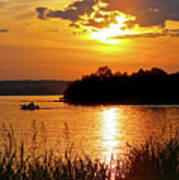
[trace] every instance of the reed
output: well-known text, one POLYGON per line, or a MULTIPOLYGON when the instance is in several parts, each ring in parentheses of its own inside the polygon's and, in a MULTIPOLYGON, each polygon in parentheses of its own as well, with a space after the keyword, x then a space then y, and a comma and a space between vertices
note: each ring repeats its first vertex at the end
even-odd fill
POLYGON ((39 144, 46 143, 46 138, 42 138, 42 141, 37 143, 37 132, 35 129, 32 139, 32 144, 30 150, 26 148, 23 138, 20 144, 16 142, 14 135, 13 127, 7 128, 3 124, 3 135, 5 139, 5 143, 0 146, 0 179, 7 180, 21 179, 34 180, 113 180, 111 179, 120 180, 179 180, 179 138, 177 133, 173 136, 171 135, 169 139, 164 142, 160 143, 149 137, 145 144, 138 147, 128 145, 128 150, 123 160, 119 157, 114 160, 112 156, 110 162, 103 162, 99 159, 94 160, 85 155, 82 157, 73 156, 72 146, 66 150, 63 155, 58 154, 54 151, 43 148, 43 152, 39 144))

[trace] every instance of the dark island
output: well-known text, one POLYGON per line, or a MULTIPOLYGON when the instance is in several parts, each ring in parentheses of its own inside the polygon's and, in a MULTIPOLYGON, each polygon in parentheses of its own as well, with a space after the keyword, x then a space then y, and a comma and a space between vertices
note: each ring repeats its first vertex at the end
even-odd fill
POLYGON ((106 66, 99 68, 97 72, 92 74, 83 76, 81 80, 77 80, 70 84, 64 93, 64 98, 65 102, 73 104, 91 105, 108 104, 179 104, 179 73, 169 74, 163 70, 158 68, 153 68, 150 70, 145 70, 141 69, 137 72, 130 75, 126 73, 119 73, 121 72, 114 73, 106 66))

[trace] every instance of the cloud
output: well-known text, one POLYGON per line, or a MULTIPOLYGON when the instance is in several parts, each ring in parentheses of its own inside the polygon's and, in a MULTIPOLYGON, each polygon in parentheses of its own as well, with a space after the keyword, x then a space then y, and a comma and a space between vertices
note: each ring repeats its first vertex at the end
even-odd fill
POLYGON ((154 38, 166 36, 173 37, 179 37, 179 30, 174 31, 172 30, 164 30, 163 32, 159 33, 148 33, 134 34, 120 35, 113 37, 110 38, 113 39, 127 39, 142 38, 154 38))
POLYGON ((10 30, 7 29, 0 29, 0 33, 6 33, 10 30))
POLYGON ((38 12, 38 16, 40 19, 55 18, 59 18, 72 21, 73 22, 80 20, 80 16, 84 16, 83 15, 92 13, 94 11, 93 6, 99 1, 97 0, 84 0, 82 1, 77 1, 69 5, 64 11, 58 10, 57 11, 42 7, 39 7, 35 10, 38 12))
POLYGON ((136 17, 136 23, 140 24, 140 26, 150 26, 159 25, 164 26, 164 24, 166 20, 170 20, 179 21, 179 0, 124 0, 102 0, 109 5, 103 9, 110 11, 117 10, 127 14, 129 14, 136 17))
POLYGON ((104 10, 109 12, 112 11, 119 11, 136 17, 136 23, 140 24, 140 26, 150 26, 159 25, 164 26, 164 24, 166 20, 170 20, 179 21, 179 0, 124 0, 83 0, 81 1, 76 1, 71 4, 64 10, 56 10, 58 11, 47 9, 49 8, 40 7, 35 10, 39 13, 38 17, 41 19, 54 18, 60 18, 69 20, 74 22, 80 20, 80 16, 94 12, 94 6, 100 2, 103 2, 107 4, 106 6, 102 8, 104 10))
POLYGON ((80 1, 77 1, 71 4, 64 10, 53 10, 49 9, 46 7, 40 7, 36 8, 36 12, 38 13, 38 18, 44 20, 51 18, 58 18, 71 21, 70 27, 74 27, 78 28, 82 26, 86 26, 94 28, 102 28, 107 27, 112 23, 117 23, 116 17, 119 16, 120 12, 116 11, 101 11, 102 7, 105 7, 107 4, 102 3, 102 0, 84 0, 80 1))
POLYGON ((179 29, 166 29, 163 31, 168 32, 179 33, 179 29))
POLYGON ((39 7, 37 8, 36 9, 36 10, 38 14, 38 18, 41 19, 47 19, 47 14, 49 10, 47 9, 49 8, 39 7))
POLYGON ((157 30, 156 32, 150 31, 145 31, 139 35, 137 33, 132 35, 122 34, 113 38, 137 38, 141 37, 146 38, 152 38, 169 35, 173 37, 178 37, 178 30, 176 33, 175 31, 179 26, 171 31, 172 30, 167 30, 166 22, 168 21, 175 22, 179 23, 179 0, 76 0, 76 1, 68 5, 68 7, 63 10, 53 10, 46 7, 39 7, 35 9, 38 14, 38 18, 44 20, 51 18, 58 18, 71 21, 69 26, 78 29, 82 29, 82 31, 99 31, 104 28, 108 28, 112 24, 123 23, 123 26, 119 26, 119 30, 125 31, 129 30, 133 31, 137 26, 146 30, 146 28, 151 29, 157 27, 161 31, 157 30), (119 23, 116 18, 120 16, 121 14, 125 14, 125 20, 119 23))
POLYGON ((110 27, 108 26, 112 23, 117 24, 117 22, 116 18, 119 14, 118 13, 102 14, 99 12, 95 13, 95 14, 93 18, 89 18, 86 23, 85 23, 82 25, 88 26, 95 27, 93 28, 98 28, 100 29, 106 27, 110 27))
POLYGON ((154 38, 163 36, 167 36, 169 34, 165 33, 143 33, 141 34, 136 34, 122 35, 117 36, 112 38, 113 39, 126 39, 141 38, 154 38))

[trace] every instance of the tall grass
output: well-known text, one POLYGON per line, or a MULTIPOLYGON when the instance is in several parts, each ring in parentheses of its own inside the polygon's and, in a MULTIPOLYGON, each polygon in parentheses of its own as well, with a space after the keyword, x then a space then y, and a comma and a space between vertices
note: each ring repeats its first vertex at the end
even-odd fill
POLYGON ((7 129, 4 125, 3 130, 3 135, 5 139, 4 144, 0 148, 0 180, 7 180, 15 179, 19 180, 23 179, 32 180, 70 180, 110 180, 114 179, 119 180, 179 180, 179 140, 177 132, 174 136, 171 135, 169 139, 162 143, 155 141, 149 137, 145 144, 137 148, 132 146, 128 145, 128 150, 124 159, 119 157, 116 159, 111 158, 110 163, 104 162, 98 159, 93 160, 89 156, 78 157, 73 156, 72 147, 67 149, 63 155, 58 154, 53 150, 48 150, 45 148, 41 148, 40 144, 46 143, 46 138, 42 138, 42 141, 37 143, 37 132, 35 129, 32 139, 32 144, 30 149, 26 149, 23 138, 20 143, 16 143, 12 126, 7 129))

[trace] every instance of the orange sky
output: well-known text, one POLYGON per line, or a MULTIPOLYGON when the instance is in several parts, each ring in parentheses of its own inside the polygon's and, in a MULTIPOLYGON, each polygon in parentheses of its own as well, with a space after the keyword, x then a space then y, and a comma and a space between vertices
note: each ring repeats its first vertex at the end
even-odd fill
POLYGON ((146 0, 145 7, 142 3, 142 0, 136 0, 136 6, 132 6, 131 0, 127 0, 125 4, 119 3, 123 0, 114 0, 112 4, 110 0, 37 0, 28 0, 27 2, 23 0, 0 0, 0 5, 1 9, 0 14, 0 80, 11 79, 59 79, 72 80, 80 77, 84 74, 96 71, 99 66, 108 65, 113 71, 130 72, 138 70, 140 68, 145 68, 158 67, 163 68, 169 72, 174 72, 179 71, 179 11, 174 7, 178 4, 177 0, 166 0, 168 9, 164 11, 162 1, 160 0, 156 4, 152 1, 146 0))

